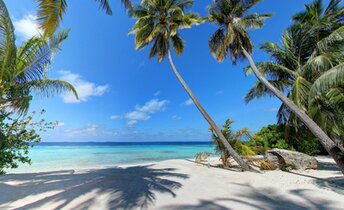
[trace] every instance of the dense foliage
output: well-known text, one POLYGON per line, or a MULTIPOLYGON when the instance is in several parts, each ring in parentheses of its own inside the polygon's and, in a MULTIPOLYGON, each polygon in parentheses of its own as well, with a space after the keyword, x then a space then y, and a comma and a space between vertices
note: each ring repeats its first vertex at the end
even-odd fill
POLYGON ((62 42, 68 38, 68 31, 63 31, 55 34, 51 37, 49 39, 41 36, 34 36, 19 46, 16 45, 14 29, 11 18, 3 1, 0 0, 0 67, 0 107, 3 109, 8 108, 22 114, 28 111, 33 91, 39 95, 47 97, 65 91, 72 91, 77 98, 77 92, 72 85, 67 82, 57 79, 52 79, 47 76, 49 66, 54 56, 60 49, 62 42))
MULTIPOLYGON (((18 168, 18 163, 27 163, 31 164, 31 160, 28 156, 29 149, 41 140, 40 133, 44 132, 48 129, 51 129, 57 124, 52 122, 47 122, 43 119, 37 120, 39 121, 34 120, 34 116, 36 113, 34 112, 30 115, 25 116, 27 117, 14 118, 8 113, 0 112, 0 117, 0 174, 4 174, 6 169, 14 168, 18 168)), ((44 109, 38 114, 42 115, 44 113, 44 109)))
MULTIPOLYGON (((306 130, 297 134, 286 135, 286 129, 284 125, 280 124, 275 124, 266 126, 261 128, 261 130, 254 134, 246 128, 234 132, 231 126, 235 121, 228 119, 224 124, 221 131, 228 141, 238 154, 245 156, 256 155, 264 155, 266 151, 275 148, 291 150, 309 154, 309 155, 326 154, 326 152, 318 141, 313 136, 310 132, 306 130)), ((228 158, 231 156, 230 155, 222 143, 211 129, 212 133, 212 137, 215 147, 216 154, 220 155, 220 158, 223 163, 224 168, 229 166, 228 158)))
POLYGON ((34 123, 32 115, 26 116, 34 93, 44 97, 51 96, 66 91, 71 91, 77 97, 76 91, 72 85, 67 82, 57 79, 52 79, 48 77, 48 69, 54 56, 60 49, 61 44, 68 36, 68 31, 63 31, 53 34, 49 37, 39 36, 35 36, 21 44, 17 44, 16 42, 13 24, 4 2, 0 0, 0 99, 0 173, 4 173, 4 169, 17 167, 19 162, 26 163, 30 163, 28 156, 28 149, 40 140, 39 133, 53 127, 53 123, 47 123, 43 120, 34 123), (14 118, 15 114, 19 114, 19 118, 14 118))
POLYGON ((317 140, 307 129, 302 132, 298 132, 298 134, 287 135, 285 126, 281 124, 273 124, 275 125, 270 125, 263 127, 260 131, 253 135, 253 137, 246 143, 251 149, 256 154, 261 155, 265 154, 267 150, 275 148, 293 150, 305 153, 310 155, 321 154, 326 154, 320 143, 317 140))
MULTIPOLYGON (((271 61, 263 62, 258 64, 263 74, 265 74, 271 83, 280 90, 286 93, 289 99, 301 109, 307 113, 337 144, 340 139, 344 141, 344 72, 343 62, 344 60, 343 54, 344 44, 344 7, 340 5, 340 0, 331 0, 325 8, 321 0, 317 0, 307 5, 305 11, 298 13, 293 17, 293 23, 283 34, 281 44, 268 42, 264 43, 260 48, 271 56, 271 61)), ((294 130, 288 133, 298 132, 301 135, 307 129, 305 126, 287 106, 283 103, 278 112, 278 116, 279 122, 285 124, 289 130, 294 130)), ((253 99, 272 94, 259 80, 247 94, 245 98, 247 102, 253 99)))

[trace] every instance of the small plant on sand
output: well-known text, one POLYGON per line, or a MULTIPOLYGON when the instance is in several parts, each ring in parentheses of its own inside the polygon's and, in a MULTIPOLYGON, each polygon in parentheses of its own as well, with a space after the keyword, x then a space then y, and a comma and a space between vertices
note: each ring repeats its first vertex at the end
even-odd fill
POLYGON ((195 162, 197 163, 201 163, 205 161, 207 161, 208 157, 212 154, 208 152, 198 152, 195 157, 195 162))
MULTIPOLYGON (((254 152, 246 145, 242 142, 249 140, 251 137, 251 131, 250 131, 246 128, 244 128, 236 132, 232 130, 231 126, 234 122, 233 120, 227 119, 221 130, 222 133, 225 137, 230 145, 235 149, 238 154, 245 156, 254 155, 254 152)), ((230 164, 229 159, 231 156, 214 132, 212 128, 210 130, 212 133, 212 138, 215 145, 215 147, 216 153, 220 155, 220 159, 224 168, 230 167, 230 164)))

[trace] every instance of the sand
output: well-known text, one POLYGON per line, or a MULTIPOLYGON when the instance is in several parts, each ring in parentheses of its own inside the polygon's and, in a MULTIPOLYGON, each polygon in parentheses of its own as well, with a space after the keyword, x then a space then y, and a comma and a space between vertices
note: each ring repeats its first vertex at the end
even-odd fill
POLYGON ((198 165, 188 160, 171 160, 158 162, 146 165, 124 166, 109 168, 86 170, 67 170, 33 173, 11 174, 0 176, 0 209, 93 209, 97 210, 104 209, 207 209, 215 210, 220 209, 344 209, 344 178, 329 157, 318 157, 320 164, 319 170, 297 171, 288 172, 278 171, 267 171, 260 174, 251 172, 241 172, 198 165))

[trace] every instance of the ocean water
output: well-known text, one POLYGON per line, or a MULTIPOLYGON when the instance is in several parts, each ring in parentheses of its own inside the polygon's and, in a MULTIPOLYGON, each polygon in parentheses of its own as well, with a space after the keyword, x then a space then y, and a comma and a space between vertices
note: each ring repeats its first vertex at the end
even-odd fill
POLYGON ((121 143, 114 142, 94 143, 89 142, 79 143, 67 143, 63 142, 57 143, 43 143, 43 142, 30 149, 29 156, 32 160, 32 165, 20 164, 19 168, 8 170, 9 173, 23 173, 43 171, 90 168, 109 167, 119 165, 145 163, 171 159, 183 159, 194 158, 197 152, 214 152, 213 145, 209 142, 155 142, 135 143, 131 142, 121 143))

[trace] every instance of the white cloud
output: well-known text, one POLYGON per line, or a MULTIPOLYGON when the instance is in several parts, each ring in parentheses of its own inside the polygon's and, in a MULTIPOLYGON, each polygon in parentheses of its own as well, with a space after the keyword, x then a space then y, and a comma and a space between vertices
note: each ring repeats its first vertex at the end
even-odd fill
POLYGON ((135 109, 140 112, 147 113, 154 113, 162 111, 164 111, 168 102, 167 100, 163 100, 159 101, 158 99, 153 99, 145 103, 145 105, 141 106, 136 106, 135 109))
POLYGON ((36 20, 37 18, 38 17, 31 14, 27 14, 22 18, 13 22, 16 34, 20 37, 25 40, 29 39, 34 36, 42 34, 43 32, 39 27, 39 25, 36 20))
POLYGON ((173 115, 171 118, 175 120, 178 120, 183 119, 181 117, 177 115, 173 115))
POLYGON ((194 104, 191 98, 187 100, 182 103, 182 105, 189 106, 193 104, 194 104))
POLYGON ((112 120, 120 119, 123 117, 119 115, 111 115, 110 118, 112 120))
POLYGON ((161 91, 158 91, 154 93, 154 96, 159 96, 161 93, 161 91))
POLYGON ((75 88, 78 94, 79 98, 80 99, 76 99, 74 95, 71 93, 66 93, 62 95, 64 103, 79 103, 87 101, 92 97, 95 96, 100 96, 107 92, 109 89, 108 85, 98 85, 94 83, 82 79, 81 75, 73 73, 69 71, 58 71, 61 75, 60 79, 64 80, 72 84, 75 88))
POLYGON ((135 105, 134 110, 123 115, 114 115, 110 116, 110 119, 124 119, 126 120, 126 124, 128 127, 132 127, 136 125, 139 121, 145 121, 150 119, 152 114, 154 114, 158 112, 161 112, 165 110, 169 101, 167 100, 152 99, 144 104, 143 106, 135 105))

